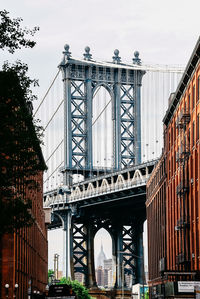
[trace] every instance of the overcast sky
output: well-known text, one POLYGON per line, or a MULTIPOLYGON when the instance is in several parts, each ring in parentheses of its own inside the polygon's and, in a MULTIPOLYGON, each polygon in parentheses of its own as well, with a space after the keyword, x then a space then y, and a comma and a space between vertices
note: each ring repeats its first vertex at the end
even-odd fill
MULTIPOLYGON (((34 36, 37 43, 36 48, 17 51, 14 55, 10 55, 5 51, 1 53, 0 59, 0 63, 7 59, 11 61, 18 59, 28 63, 31 77, 39 79, 40 87, 35 91, 41 99, 51 82, 57 71, 57 65, 61 62, 63 47, 66 43, 70 45, 70 49, 73 58, 81 58, 84 51, 85 46, 90 46, 93 58, 96 59, 111 61, 114 49, 118 48, 123 61, 132 61, 134 51, 138 50, 143 61, 157 64, 176 64, 185 65, 191 54, 199 35, 200 21, 199 13, 200 9, 200 0, 136 0, 37 0, 1 0, 1 10, 5 9, 9 11, 11 17, 22 17, 24 21, 23 24, 30 28, 36 26, 40 26, 40 31, 34 36)), ((52 260, 52 256, 56 249, 52 246, 50 260, 52 260)))
MULTIPOLYGON (((186 64, 199 35, 200 21, 199 15, 200 5, 200 0, 169 0, 167 1, 159 0, 58 0, 1 0, 1 9, 7 9, 12 17, 21 16, 24 20, 23 24, 30 28, 34 26, 39 26, 40 30, 35 36, 38 45, 33 49, 18 51, 12 56, 12 60, 19 58, 29 64, 31 76, 40 80, 40 88, 37 92, 41 97, 47 88, 51 80, 55 75, 57 66, 61 60, 63 48, 64 44, 68 43, 73 57, 82 57, 85 46, 89 45, 94 59, 108 60, 112 59, 114 49, 119 48, 122 60, 131 62, 135 50, 139 50, 142 59, 146 62, 169 64, 186 64)), ((0 61, 11 58, 6 52, 0 57, 0 61)))

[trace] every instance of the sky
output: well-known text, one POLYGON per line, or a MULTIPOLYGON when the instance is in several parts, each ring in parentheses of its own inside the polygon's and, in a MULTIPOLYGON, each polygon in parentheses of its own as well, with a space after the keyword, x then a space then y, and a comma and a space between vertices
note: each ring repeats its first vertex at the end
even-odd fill
MULTIPOLYGON (((36 33, 34 39, 38 44, 32 49, 26 49, 18 51, 13 55, 9 54, 5 51, 2 51, 0 57, 0 65, 5 60, 13 61, 20 59, 29 65, 29 75, 33 78, 39 79, 40 87, 34 90, 40 99, 43 97, 57 71, 57 67, 61 60, 63 55, 64 45, 69 43, 73 58, 82 58, 86 46, 90 47, 93 58, 97 60, 111 61, 115 48, 119 49, 122 61, 131 63, 135 49, 140 52, 140 57, 145 63, 162 64, 169 64, 186 65, 199 36, 200 20, 199 16, 200 6, 200 0, 170 0, 166 1, 160 0, 67 0, 1 0, 0 5, 1 10, 5 9, 10 12, 10 17, 23 17, 23 25, 29 28, 36 26, 40 26, 40 31, 36 33)), ((52 265, 52 259, 53 253, 58 253, 62 255, 62 232, 49 234, 50 245, 49 256, 50 268, 52 265)))
POLYGON ((72 57, 80 58, 84 52, 85 46, 90 46, 93 59, 112 60, 113 52, 118 47, 122 61, 132 61, 134 51, 138 49, 142 60, 146 62, 168 64, 186 64, 199 35, 200 21, 199 14, 200 2, 197 0, 191 0, 188 5, 188 0, 170 0, 166 1, 158 0, 67 0, 20 0, 16 1, 10 0, 1 0, 0 7, 10 12, 10 16, 15 17, 19 16, 23 18, 23 24, 30 28, 36 26, 40 26, 40 31, 34 36, 37 43, 36 48, 18 51, 13 55, 8 55, 6 51, 1 53, 0 61, 7 59, 11 60, 19 58, 28 63, 31 77, 39 79, 40 87, 36 92, 41 98, 47 89, 57 70, 57 66, 61 60, 64 45, 69 43, 72 57))

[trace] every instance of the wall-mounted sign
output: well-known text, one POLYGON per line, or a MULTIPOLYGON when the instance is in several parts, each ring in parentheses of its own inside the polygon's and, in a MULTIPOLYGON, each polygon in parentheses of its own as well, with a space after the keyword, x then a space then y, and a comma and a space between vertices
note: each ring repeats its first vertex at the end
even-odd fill
POLYGON ((48 298, 53 298, 51 299, 58 297, 60 298, 75 299, 75 294, 72 289, 71 286, 64 284, 56 285, 50 285, 48 295, 47 299, 48 298))
POLYGON ((178 281, 178 292, 183 293, 194 293, 196 287, 200 287, 200 281, 178 281))

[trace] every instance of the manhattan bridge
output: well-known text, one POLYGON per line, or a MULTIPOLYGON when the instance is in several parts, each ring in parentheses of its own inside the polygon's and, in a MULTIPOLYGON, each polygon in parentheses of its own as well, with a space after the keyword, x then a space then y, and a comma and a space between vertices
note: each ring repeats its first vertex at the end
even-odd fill
POLYGON ((74 59, 69 47, 65 45, 62 60, 58 67, 58 71, 44 97, 35 110, 35 117, 41 120, 41 124, 44 129, 44 139, 43 152, 48 169, 44 176, 44 208, 51 210, 51 222, 49 229, 63 228, 65 238, 64 243, 65 275, 73 279, 77 271, 84 276, 84 282, 87 287, 92 288, 96 286, 94 263, 94 237, 102 227, 109 232, 112 239, 112 254, 115 270, 114 287, 119 289, 124 287, 126 275, 131 275, 132 284, 143 282, 144 269, 143 256, 143 225, 146 218, 145 202, 146 198, 146 183, 162 150, 162 119, 167 109, 170 93, 175 91, 184 69, 176 66, 143 64, 138 51, 134 52, 132 63, 123 62, 117 49, 114 52, 112 59, 108 62, 96 61, 90 52, 90 48, 86 47, 82 59, 74 59))

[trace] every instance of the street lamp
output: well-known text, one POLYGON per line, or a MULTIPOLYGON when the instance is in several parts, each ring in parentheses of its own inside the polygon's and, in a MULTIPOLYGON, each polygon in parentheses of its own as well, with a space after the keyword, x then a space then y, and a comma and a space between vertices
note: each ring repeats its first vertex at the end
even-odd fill
POLYGON ((31 299, 32 295, 32 280, 31 278, 28 282, 28 299, 31 299))
POLYGON ((16 298, 16 296, 17 290, 19 286, 16 282, 14 288, 14 296, 12 297, 16 298))
POLYGON ((49 285, 47 283, 45 290, 46 298, 48 295, 49 289, 49 285))
POLYGON ((7 284, 9 283, 5 284, 6 298, 8 298, 9 288, 9 284, 7 284))

